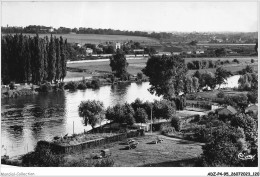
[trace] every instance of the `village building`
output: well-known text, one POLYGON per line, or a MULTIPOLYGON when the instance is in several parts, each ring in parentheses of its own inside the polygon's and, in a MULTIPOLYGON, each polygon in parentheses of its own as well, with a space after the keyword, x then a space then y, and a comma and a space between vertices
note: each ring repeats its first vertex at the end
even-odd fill
POLYGON ((170 46, 166 46, 163 51, 164 52, 168 52, 172 54, 173 55, 180 55, 183 51, 181 48, 177 47, 170 46))
POLYGON ((258 112, 258 105, 253 104, 253 105, 248 106, 245 110, 245 113, 253 112, 255 114, 259 113, 258 112))
POLYGON ((204 50, 199 49, 195 51, 195 54, 204 54, 204 50))
POLYGON ((227 107, 221 108, 216 110, 216 112, 219 116, 223 116, 234 115, 238 112, 237 111, 234 107, 230 106, 225 106, 227 107))
POLYGON ((89 56, 93 54, 93 49, 89 48, 87 48, 86 51, 86 55, 89 56))
POLYGON ((115 48, 116 50, 121 48, 121 44, 118 42, 115 43, 115 48))

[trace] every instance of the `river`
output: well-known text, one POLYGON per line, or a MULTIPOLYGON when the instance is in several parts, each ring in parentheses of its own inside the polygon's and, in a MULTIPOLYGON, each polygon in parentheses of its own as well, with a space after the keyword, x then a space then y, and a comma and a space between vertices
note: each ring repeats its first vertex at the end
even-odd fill
POLYGON ((131 103, 137 98, 139 98, 144 101, 152 101, 160 98, 149 93, 148 88, 150 87, 148 82, 143 83, 126 83, 113 86, 103 86, 97 90, 88 89, 75 91, 73 92, 67 91, 55 93, 41 93, 38 95, 7 99, 1 99, 2 102, 1 107, 1 138, 3 147, 2 150, 2 155, 6 154, 12 156, 23 154, 33 150, 34 147, 39 140, 51 140, 54 136, 58 136, 73 133, 73 121, 74 123, 74 133, 80 133, 91 128, 90 126, 83 126, 82 119, 78 115, 78 107, 81 101, 88 100, 99 100, 103 102, 105 107, 112 106, 118 103, 122 104, 126 102, 131 103))
MULTIPOLYGON (((72 92, 68 91, 48 93, 41 93, 37 95, 23 97, 19 97, 15 99, 11 98, 5 98, 0 100, 2 101, 1 108, 1 135, 2 145, 4 145, 5 151, 2 147, 2 155, 6 154, 10 156, 24 154, 34 149, 34 147, 39 140, 51 140, 54 136, 58 136, 73 133, 73 123, 74 125, 74 133, 81 133, 92 128, 89 126, 84 126, 82 120, 78 115, 78 107, 81 101, 88 100, 99 100, 103 102, 105 108, 112 106, 118 103, 122 104, 126 102, 131 103, 137 98, 139 98, 144 101, 152 101, 160 98, 150 93, 147 89, 150 87, 149 82, 143 83, 126 83, 113 86, 103 86, 99 89, 95 90, 89 89, 83 90, 79 90, 72 92)), ((227 84, 221 86, 221 88, 226 87, 237 87, 237 83, 240 75, 236 75, 227 79, 227 84)))

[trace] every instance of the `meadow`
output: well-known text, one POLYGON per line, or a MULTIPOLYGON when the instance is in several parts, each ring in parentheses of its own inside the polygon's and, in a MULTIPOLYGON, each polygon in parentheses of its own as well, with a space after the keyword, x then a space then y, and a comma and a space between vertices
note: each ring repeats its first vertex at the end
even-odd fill
POLYGON ((80 159, 90 159, 93 154, 98 154, 103 149, 109 149, 111 153, 111 158, 114 159, 114 167, 168 167, 192 167, 197 166, 196 162, 202 151, 201 147, 203 143, 191 142, 193 141, 178 140, 160 135, 145 135, 147 136, 134 138, 139 143, 136 149, 125 150, 125 145, 119 142, 110 143, 100 147, 96 147, 95 149, 86 149, 84 152, 72 154, 65 157, 69 163, 80 159), (158 138, 157 137, 163 138, 163 143, 154 144, 150 143, 158 138))
MULTIPOLYGON (((87 43, 96 44, 104 43, 108 41, 115 42, 124 42, 132 40, 133 41, 138 42, 142 44, 159 44, 159 41, 156 39, 151 38, 147 37, 137 36, 116 35, 109 35, 91 34, 53 34, 53 36, 59 37, 62 36, 65 40, 66 38, 69 43, 78 43, 83 44, 87 43)), ((40 37, 44 37, 46 36, 50 37, 51 35, 52 34, 39 34, 40 37)), ((35 36, 35 34, 24 34, 26 35, 35 36)))
MULTIPOLYGON (((76 63, 71 63, 67 65, 67 67, 74 68, 82 69, 88 71, 86 72, 82 72, 78 73, 72 72, 68 72, 67 77, 65 78, 74 77, 78 75, 81 77, 83 76, 88 77, 92 75, 95 75, 99 73, 107 72, 111 72, 111 69, 109 65, 109 61, 101 61, 99 62, 76 63)), ((258 70, 257 57, 225 57, 221 58, 185 58, 186 63, 191 61, 198 60, 209 60, 216 61, 218 60, 223 61, 228 60, 232 63, 232 60, 236 58, 240 62, 239 64, 235 63, 224 65, 223 67, 233 73, 235 73, 240 70, 244 68, 248 65, 249 65, 253 66, 256 71, 258 70), (251 59, 255 59, 255 63, 251 64, 251 59)), ((147 58, 143 58, 145 59, 135 59, 127 60, 129 64, 128 68, 128 72, 133 75, 135 75, 139 72, 146 66, 147 58)), ((208 68, 210 69, 201 69, 202 72, 209 71, 213 72, 217 69, 213 68, 208 68)), ((189 70, 188 74, 192 74, 197 70, 189 70)))

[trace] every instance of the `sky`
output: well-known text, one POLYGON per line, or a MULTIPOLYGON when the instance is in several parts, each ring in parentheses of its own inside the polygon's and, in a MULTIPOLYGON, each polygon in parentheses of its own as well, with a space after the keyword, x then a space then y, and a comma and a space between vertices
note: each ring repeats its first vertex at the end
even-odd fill
POLYGON ((1 26, 19 26, 38 25, 51 26, 55 28, 62 26, 72 28, 76 27, 105 28, 124 30, 155 31, 169 31, 190 32, 194 31, 201 32, 219 32, 223 31, 242 32, 253 32, 257 31, 257 2, 160 2, 155 2, 2 2, 1 19, 1 26))

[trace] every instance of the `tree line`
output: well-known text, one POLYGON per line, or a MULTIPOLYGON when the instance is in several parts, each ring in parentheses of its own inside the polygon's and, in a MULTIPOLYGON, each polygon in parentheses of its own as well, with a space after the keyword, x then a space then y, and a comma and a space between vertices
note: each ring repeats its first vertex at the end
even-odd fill
MULTIPOLYGON (((70 33, 83 34, 94 34, 113 35, 120 35, 135 36, 139 36, 155 38, 157 39, 168 38, 172 37, 172 33, 160 32, 159 33, 155 32, 150 33, 142 31, 126 31, 110 29, 104 29, 82 28, 84 27, 76 28, 72 28, 60 27, 56 29, 54 28, 52 33, 59 34, 66 34, 70 33)), ((25 27, 1 27, 1 31, 4 33, 41 33, 45 34, 50 32, 46 30, 41 30, 47 28, 44 26, 34 25, 30 25, 25 27)))
POLYGON ((67 47, 67 40, 64 41, 62 37, 58 38, 51 36, 50 39, 47 37, 41 38, 37 35, 33 37, 28 36, 21 34, 17 34, 13 35, 8 35, 2 36, 1 43, 2 59, 1 72, 2 76, 1 78, 3 84, 7 84, 11 82, 40 84, 44 81, 54 82, 59 81, 64 79, 66 75, 67 47))

